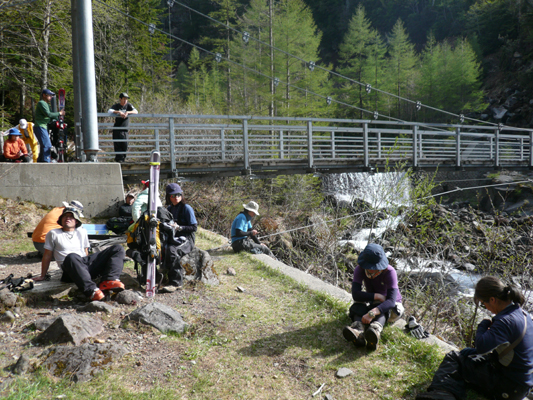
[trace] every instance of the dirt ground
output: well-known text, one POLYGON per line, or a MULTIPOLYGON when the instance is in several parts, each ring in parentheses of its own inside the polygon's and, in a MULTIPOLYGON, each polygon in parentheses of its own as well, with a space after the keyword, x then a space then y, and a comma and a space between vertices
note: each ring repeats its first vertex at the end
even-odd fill
MULTIPOLYGON (((166 336, 152 327, 130 322, 125 327, 122 320, 135 309, 146 304, 150 301, 143 296, 139 303, 132 305, 121 305, 113 301, 107 302, 116 309, 110 314, 97 313, 89 316, 104 320, 105 331, 92 341, 121 344, 131 351, 124 361, 134 369, 136 379, 130 383, 140 390, 146 390, 156 383, 165 372, 183 362, 183 349, 174 341, 165 341, 165 346, 161 346, 161 342, 166 336)), ((56 298, 32 296, 31 290, 21 294, 20 304, 11 310, 17 316, 13 322, 0 322, 0 367, 4 372, 0 377, 0 395, 2 386, 9 379, 9 367, 13 365, 23 353, 34 359, 46 349, 30 345, 30 340, 40 333, 33 328, 33 323, 40 318, 51 318, 67 312, 75 312, 78 307, 85 305, 89 302, 82 293, 74 290, 67 296, 56 298)), ((40 275, 41 261, 27 234, 50 209, 33 204, 0 199, 0 280, 13 273, 14 278, 40 275)), ((156 301, 178 310, 186 321, 194 327, 186 335, 194 335, 199 330, 212 329, 213 323, 223 311, 205 292, 205 287, 201 284, 186 283, 182 290, 169 294, 157 294, 156 301), (206 322, 205 314, 210 316, 206 322), (201 303, 195 300, 202 298, 201 303)), ((125 263, 124 273, 122 277, 127 289, 137 291, 142 295, 142 289, 138 286, 132 261, 125 263)), ((2 306, 1 314, 8 310, 2 306)))

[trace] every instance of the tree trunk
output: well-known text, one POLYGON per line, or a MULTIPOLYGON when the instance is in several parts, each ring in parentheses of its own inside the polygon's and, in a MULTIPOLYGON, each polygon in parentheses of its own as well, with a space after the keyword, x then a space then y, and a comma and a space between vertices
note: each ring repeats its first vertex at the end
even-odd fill
POLYGON ((49 58, 49 46, 50 32, 51 14, 52 0, 47 0, 45 4, 43 23, 43 30, 42 34, 43 40, 43 46, 41 54, 42 59, 41 82, 42 88, 48 88, 48 80, 49 58))

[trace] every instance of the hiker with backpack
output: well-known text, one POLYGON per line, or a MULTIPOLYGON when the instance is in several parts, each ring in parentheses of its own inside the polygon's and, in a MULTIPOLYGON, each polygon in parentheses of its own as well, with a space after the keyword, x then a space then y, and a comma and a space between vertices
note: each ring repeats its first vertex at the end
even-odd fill
POLYGON ((248 204, 243 204, 244 210, 237 215, 232 224, 231 229, 231 245, 235 253, 244 250, 253 254, 265 254, 270 256, 275 259, 275 257, 266 244, 260 242, 257 236, 257 230, 253 229, 251 221, 255 216, 259 216, 258 208, 258 204, 251 200, 248 204))
POLYGON ((187 204, 180 186, 176 183, 171 183, 165 188, 166 195, 165 197, 167 209, 172 215, 173 222, 167 223, 160 223, 160 229, 168 236, 165 245, 163 268, 168 273, 168 285, 164 287, 159 291, 162 293, 171 293, 183 286, 184 271, 180 263, 182 257, 189 253, 194 249, 195 243, 195 234, 197 230, 197 222, 193 208, 187 204))
POLYGON ((480 279, 476 285, 474 297, 474 302, 489 311, 495 317, 483 319, 478 325, 475 338, 475 347, 451 352, 447 354, 436 372, 427 393, 417 394, 416 400, 447 400, 466 399, 466 388, 470 387, 481 393, 490 399, 522 400, 528 395, 533 387, 533 322, 530 314, 524 311, 521 307, 525 302, 525 297, 516 286, 506 285, 497 277, 487 276, 480 279))
POLYGON ((101 301, 105 296, 103 292, 108 291, 114 292, 124 290, 124 285, 119 279, 123 267, 125 254, 123 246, 115 244, 99 252, 89 255, 87 250, 90 246, 87 232, 82 226, 81 217, 79 209, 71 206, 64 208, 56 223, 62 228, 50 230, 47 234, 44 247, 45 251, 42 260, 40 276, 32 279, 36 281, 46 280, 48 270, 53 257, 63 272, 62 282, 74 282, 81 291, 92 301, 101 301), (101 276, 101 281, 97 287, 93 279, 101 276))
POLYGON ((352 286, 352 296, 355 303, 350 307, 349 314, 352 324, 344 328, 343 333, 344 338, 358 346, 365 346, 371 350, 375 350, 378 345, 384 325, 392 316, 395 320, 403 313, 402 298, 399 290, 396 270, 389 263, 383 247, 378 244, 369 243, 358 257, 357 265, 354 271, 352 286), (364 283, 365 291, 361 290, 364 283))

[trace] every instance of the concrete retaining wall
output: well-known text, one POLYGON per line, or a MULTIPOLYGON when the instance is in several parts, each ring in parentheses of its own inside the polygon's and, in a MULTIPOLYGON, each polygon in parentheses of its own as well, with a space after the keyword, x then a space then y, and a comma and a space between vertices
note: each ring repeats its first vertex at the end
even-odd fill
POLYGON ((124 192, 120 163, 28 163, 0 163, 0 197, 30 201, 47 206, 62 206, 62 201, 79 200, 84 206, 84 217, 106 217, 118 214, 118 206, 124 199, 124 192))

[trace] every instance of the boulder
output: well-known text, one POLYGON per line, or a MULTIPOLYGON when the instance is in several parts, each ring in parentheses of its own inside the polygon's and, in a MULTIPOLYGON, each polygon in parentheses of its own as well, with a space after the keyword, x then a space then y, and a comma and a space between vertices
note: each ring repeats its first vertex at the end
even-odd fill
POLYGON ((96 336, 101 333, 104 329, 102 322, 99 320, 80 315, 70 314, 63 314, 56 319, 51 325, 34 340, 37 343, 43 344, 54 343, 62 343, 71 342, 76 345, 80 345, 82 341, 88 338, 96 336))
POLYGON ((185 272, 185 279, 189 281, 195 280, 212 285, 218 285, 220 282, 218 276, 214 268, 214 264, 208 252, 195 247, 190 253, 181 258, 180 263, 185 272))
POLYGON ((126 319, 137 321, 144 324, 152 326, 164 333, 171 332, 182 333, 188 324, 183 321, 181 317, 181 314, 170 307, 160 303, 154 302, 135 310, 126 317, 126 319))

